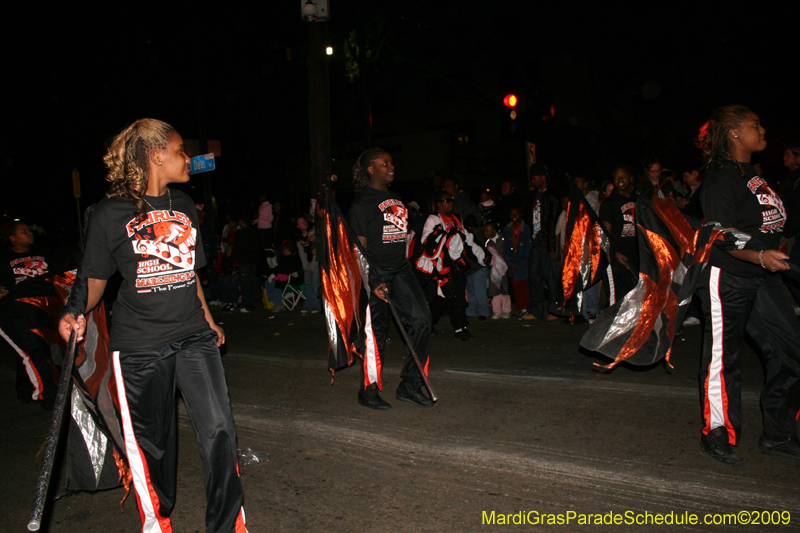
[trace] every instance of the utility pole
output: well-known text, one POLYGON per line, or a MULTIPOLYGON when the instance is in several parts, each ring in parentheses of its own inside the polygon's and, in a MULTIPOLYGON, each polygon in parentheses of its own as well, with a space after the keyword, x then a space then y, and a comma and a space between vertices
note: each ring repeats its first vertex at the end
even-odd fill
POLYGON ((309 129, 310 151, 310 184, 314 192, 320 190, 325 177, 331 170, 330 101, 329 67, 326 51, 328 40, 328 15, 327 0, 301 0, 302 16, 309 23, 309 50, 308 69, 309 91, 309 129))

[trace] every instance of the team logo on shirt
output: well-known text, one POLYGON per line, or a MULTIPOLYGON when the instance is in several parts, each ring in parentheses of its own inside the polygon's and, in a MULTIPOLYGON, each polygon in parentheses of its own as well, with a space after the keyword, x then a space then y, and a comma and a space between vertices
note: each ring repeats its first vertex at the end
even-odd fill
POLYGON ((786 210, 778 194, 769 186, 767 182, 760 177, 756 176, 749 180, 747 184, 748 188, 756 197, 762 206, 762 224, 759 230, 763 233, 769 233, 782 232, 786 221, 786 210))
POLYGON ((137 265, 135 285, 139 292, 150 292, 177 289, 194 282, 195 274, 194 269, 197 230, 192 227, 191 219, 182 212, 176 211, 159 210, 147 212, 147 218, 143 221, 131 220, 126 227, 134 252, 142 258, 137 265))
POLYGON ((635 202, 628 202, 621 206, 621 209, 624 220, 621 237, 636 237, 635 214, 635 202))
POLYGON ((15 277, 15 282, 19 283, 29 278, 40 276, 48 272, 48 265, 43 256, 27 256, 14 259, 10 261, 10 266, 15 277))
POLYGON ((379 208, 383 214, 384 221, 389 223, 383 225, 383 231, 382 240, 384 243, 405 242, 408 229, 408 211, 400 200, 394 199, 389 199, 379 204, 379 208))

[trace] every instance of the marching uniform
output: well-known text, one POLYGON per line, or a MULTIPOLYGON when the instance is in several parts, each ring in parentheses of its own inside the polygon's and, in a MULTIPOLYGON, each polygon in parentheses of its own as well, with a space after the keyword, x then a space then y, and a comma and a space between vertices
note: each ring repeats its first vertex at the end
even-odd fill
MULTIPOLYGON (((385 347, 391 313, 388 304, 377 297, 373 291, 384 282, 389 290, 389 295, 407 329, 408 333, 427 375, 430 340, 431 317, 425 297, 406 255, 406 244, 408 232, 408 211, 400 199, 391 191, 382 191, 367 185, 359 192, 350 208, 349 215, 350 225, 357 236, 367 238, 367 257, 371 265, 370 278, 370 298, 368 311, 371 315, 372 331, 367 331, 362 368, 362 391, 375 383, 381 391, 381 354, 385 347)), ((420 374, 408 348, 400 377, 404 380, 418 378, 420 374)))
POLYGON ((12 347, 20 357, 16 362, 17 370, 16 387, 18 396, 27 402, 33 401, 43 401, 51 406, 57 391, 57 386, 53 380, 51 366, 51 349, 48 340, 32 324, 48 324, 52 319, 39 311, 33 311, 29 305, 16 302, 16 298, 38 297, 42 295, 37 289, 29 284, 18 286, 23 282, 48 274, 51 269, 50 261, 45 251, 35 246, 31 246, 28 252, 16 252, 9 250, 0 260, 0 285, 8 290, 9 294, 0 299, 0 334, 12 347))
MULTIPOLYGON (((700 378, 703 398, 704 435, 721 426, 726 428, 729 443, 734 446, 740 437, 742 420, 740 355, 746 331, 760 347, 766 363, 765 383, 761 398, 765 438, 776 441, 797 437, 795 416, 800 408, 800 332, 785 288, 779 274, 770 272, 759 265, 737 259, 716 245, 712 250, 704 281, 699 291, 706 320, 700 378)), ((700 190, 700 200, 705 218, 749 235, 737 244, 737 249, 778 250, 787 214, 779 197, 749 164, 726 161, 722 167, 708 176, 700 190)))
POLYGON ((205 256, 199 235, 196 208, 190 197, 179 191, 169 191, 168 195, 147 198, 149 208, 144 221, 136 220, 133 202, 129 198, 105 199, 98 204, 92 216, 79 276, 107 281, 118 269, 124 280, 114 307, 110 343, 127 459, 131 469, 144 532, 171 532, 170 515, 175 502, 177 455, 176 389, 180 390, 195 429, 202 459, 207 499, 206 520, 207 531, 245 533, 242 488, 238 473, 236 436, 224 372, 216 342, 217 336, 207 323, 197 292, 196 270, 205 266, 205 256))

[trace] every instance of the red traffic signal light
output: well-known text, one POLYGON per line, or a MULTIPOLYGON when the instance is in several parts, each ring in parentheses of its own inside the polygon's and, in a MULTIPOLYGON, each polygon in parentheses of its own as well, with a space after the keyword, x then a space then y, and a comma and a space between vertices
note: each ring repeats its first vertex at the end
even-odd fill
POLYGON ((513 108, 517 105, 518 101, 517 97, 513 94, 510 94, 505 97, 503 101, 504 105, 508 107, 513 108))

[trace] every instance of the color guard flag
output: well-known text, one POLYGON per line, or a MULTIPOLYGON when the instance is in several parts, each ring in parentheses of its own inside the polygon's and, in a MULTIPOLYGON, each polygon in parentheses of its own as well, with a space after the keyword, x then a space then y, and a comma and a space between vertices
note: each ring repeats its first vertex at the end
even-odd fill
POLYGON ((742 249, 750 236, 733 230, 722 228, 717 222, 709 222, 695 228, 672 203, 653 195, 640 195, 636 208, 640 262, 638 285, 615 304, 604 310, 593 325, 582 337, 581 346, 613 358, 613 362, 603 367, 609 369, 624 361, 637 365, 649 365, 664 359, 669 363, 672 344, 675 334, 682 323, 693 294, 701 279, 702 270, 706 267, 714 243, 719 240, 725 248, 742 249))

